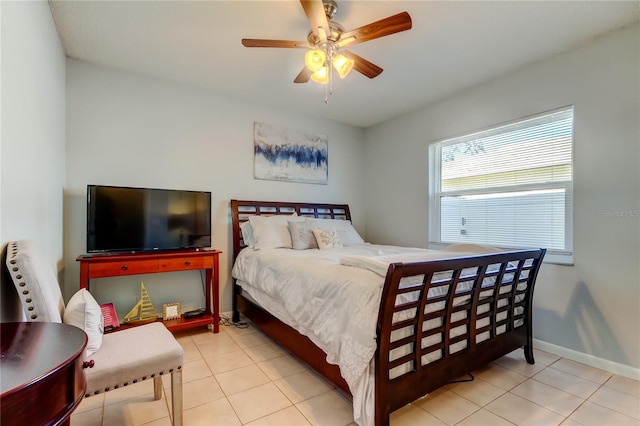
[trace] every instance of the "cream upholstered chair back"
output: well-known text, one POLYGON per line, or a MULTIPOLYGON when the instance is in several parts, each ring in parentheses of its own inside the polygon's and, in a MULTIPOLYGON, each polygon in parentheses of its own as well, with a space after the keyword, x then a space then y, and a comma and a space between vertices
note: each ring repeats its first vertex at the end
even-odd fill
POLYGON ((22 304, 26 322, 62 322, 65 306, 61 291, 55 275, 50 265, 45 262, 46 258, 39 250, 34 241, 28 240, 12 241, 7 245, 6 266, 22 304))

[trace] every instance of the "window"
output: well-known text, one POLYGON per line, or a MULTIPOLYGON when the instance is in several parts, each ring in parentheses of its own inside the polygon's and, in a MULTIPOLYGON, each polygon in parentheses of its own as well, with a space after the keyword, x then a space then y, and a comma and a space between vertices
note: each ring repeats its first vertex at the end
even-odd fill
POLYGON ((430 145, 430 226, 431 246, 453 243, 474 243, 506 248, 524 248, 540 247, 548 249, 546 261, 572 264, 573 239, 572 234, 572 177, 573 107, 567 107, 474 133, 437 142, 430 145))

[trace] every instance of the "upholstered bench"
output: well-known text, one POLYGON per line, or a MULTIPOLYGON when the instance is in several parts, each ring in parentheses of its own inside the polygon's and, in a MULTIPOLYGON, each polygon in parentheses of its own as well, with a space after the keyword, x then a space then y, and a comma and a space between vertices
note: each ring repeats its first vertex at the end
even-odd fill
POLYGON ((53 271, 37 248, 33 241, 23 240, 9 243, 6 256, 6 266, 19 297, 27 321, 64 322, 81 328, 87 333, 88 341, 85 360, 93 367, 85 369, 87 387, 85 396, 87 397, 143 381, 153 379, 154 385, 154 396, 156 400, 162 398, 162 375, 171 374, 172 413, 174 426, 182 425, 182 375, 183 349, 162 323, 152 323, 103 335, 103 322, 100 307, 87 290, 81 290, 76 293, 65 307, 61 292, 53 271))

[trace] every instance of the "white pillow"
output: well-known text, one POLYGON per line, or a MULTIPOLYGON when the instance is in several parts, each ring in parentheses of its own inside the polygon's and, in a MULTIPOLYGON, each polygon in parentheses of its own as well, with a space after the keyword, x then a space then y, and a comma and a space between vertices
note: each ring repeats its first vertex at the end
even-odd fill
POLYGON ((249 221, 252 227, 255 242, 253 247, 256 249, 275 248, 292 248, 292 242, 290 233, 288 227, 288 221, 304 221, 304 217, 298 217, 295 212, 291 215, 254 216, 249 216, 249 221))
POLYGON ((315 238, 318 246, 320 250, 343 247, 337 232, 336 230, 313 229, 312 231, 315 238))
POLYGON ((91 294, 85 289, 81 289, 75 293, 69 301, 66 307, 63 320, 64 323, 80 328, 85 331, 88 337, 88 342, 86 348, 86 356, 88 357, 98 351, 102 343, 104 328, 103 316, 100 306, 91 294))
POLYGON ((253 228, 250 222, 246 220, 246 222, 241 223, 240 228, 242 235, 243 240, 245 245, 249 247, 254 248, 255 244, 255 240, 253 232, 253 228))

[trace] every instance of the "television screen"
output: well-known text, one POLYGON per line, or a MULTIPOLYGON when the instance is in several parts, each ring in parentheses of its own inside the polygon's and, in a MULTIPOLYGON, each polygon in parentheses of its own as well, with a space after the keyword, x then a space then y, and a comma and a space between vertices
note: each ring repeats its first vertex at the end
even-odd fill
POLYGON ((105 252, 133 252, 209 248, 211 244, 211 192, 109 186, 87 185, 87 249, 88 253, 105 252))

